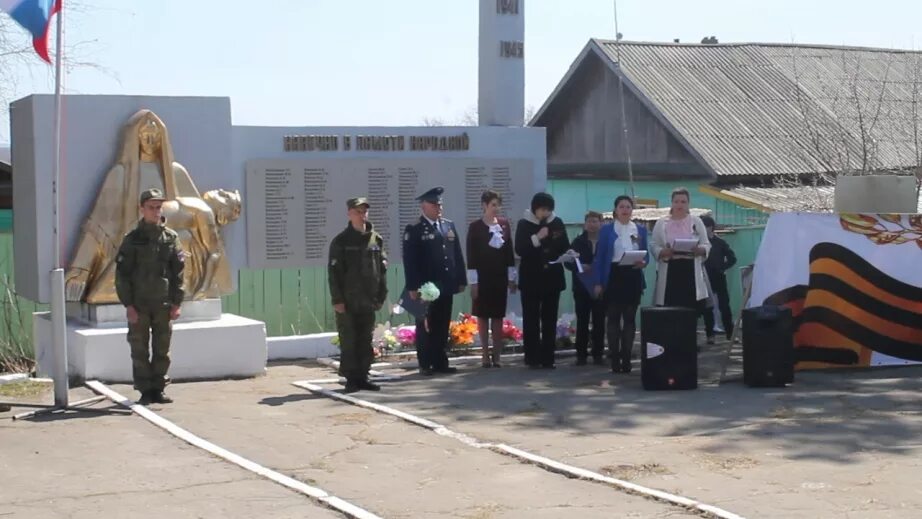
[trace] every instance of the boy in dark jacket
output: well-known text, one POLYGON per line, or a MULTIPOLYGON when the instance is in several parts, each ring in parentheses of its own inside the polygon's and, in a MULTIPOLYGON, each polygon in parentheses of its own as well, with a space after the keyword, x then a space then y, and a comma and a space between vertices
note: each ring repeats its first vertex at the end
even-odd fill
POLYGON ((570 248, 580 255, 578 260, 583 266, 583 274, 579 273, 575 262, 567 263, 566 267, 572 272, 572 289, 577 319, 576 334, 577 365, 586 365, 590 335, 590 321, 592 325, 591 334, 593 364, 603 365, 604 343, 606 324, 606 306, 603 298, 594 298, 591 287, 586 286, 586 276, 590 275, 598 241, 602 218, 600 212, 588 211, 584 218, 584 232, 574 239, 570 248))
POLYGON ((550 264, 569 250, 569 243, 563 221, 554 215, 555 200, 548 193, 536 193, 531 202, 531 208, 517 224, 514 241, 515 251, 521 258, 518 278, 523 310, 523 337, 525 362, 528 367, 553 369, 556 338, 556 325, 558 314, 560 293, 565 289, 564 269, 560 263, 550 264))
MULTIPOLYGON (((735 254, 726 241, 716 235, 715 230, 716 222, 709 216, 705 215, 701 219, 707 229, 708 237, 711 243, 711 249, 704 265, 713 292, 717 297, 719 309, 725 333, 728 340, 732 337, 733 327, 733 319, 729 301, 729 297, 725 272, 736 264, 737 260, 735 254)), ((704 311, 705 329, 709 345, 713 343, 715 318, 711 307, 704 311)))

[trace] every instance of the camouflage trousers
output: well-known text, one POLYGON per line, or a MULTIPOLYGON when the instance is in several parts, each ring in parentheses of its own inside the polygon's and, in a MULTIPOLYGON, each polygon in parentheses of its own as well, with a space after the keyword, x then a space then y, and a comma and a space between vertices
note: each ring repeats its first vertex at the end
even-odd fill
POLYGON ((134 388, 141 392, 156 390, 162 391, 169 382, 167 374, 170 364, 170 347, 172 331, 172 322, 170 318, 170 306, 150 308, 137 307, 138 315, 138 321, 133 324, 129 323, 127 336, 130 346, 132 359, 134 388))
POLYGON ((366 380, 374 357, 372 345, 372 339, 375 323, 375 312, 348 312, 335 314, 341 349, 339 375, 349 380, 366 380))

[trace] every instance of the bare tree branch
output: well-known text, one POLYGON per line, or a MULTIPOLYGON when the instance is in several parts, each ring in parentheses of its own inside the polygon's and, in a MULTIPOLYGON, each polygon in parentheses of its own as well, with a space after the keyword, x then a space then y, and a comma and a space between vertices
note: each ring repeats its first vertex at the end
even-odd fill
POLYGON ((429 127, 446 126, 446 125, 443 119, 436 117, 424 117, 420 124, 423 126, 429 127))
MULTIPOLYGON (((43 77, 50 88, 53 84, 53 67, 48 67, 37 56, 33 48, 30 36, 23 28, 4 13, 0 13, 0 115, 8 114, 9 104, 18 93, 20 83, 27 78, 43 77)), ((77 69, 91 69, 109 76, 118 81, 117 75, 111 70, 93 61, 94 47, 97 42, 93 40, 70 42, 65 40, 64 57, 64 67, 67 73, 77 69)), ((87 6, 85 2, 78 0, 68 0, 67 7, 68 25, 79 25, 83 16, 100 8, 87 6)))
MULTIPOLYGON (((871 137, 873 145, 873 157, 876 163, 873 169, 877 169, 885 166, 880 159, 879 140, 874 137, 876 127, 880 119, 882 110, 885 105, 885 98, 888 91, 889 78, 893 62, 893 55, 888 53, 885 63, 886 67, 883 78, 880 84, 876 105, 876 109, 868 129, 868 132, 871 137)), ((885 117, 890 117, 890 110, 888 107, 885 117)))
POLYGON ((832 210, 832 194, 837 176, 850 174, 865 175, 887 170, 893 172, 915 171, 922 186, 922 134, 920 130, 922 82, 922 55, 917 53, 907 54, 883 53, 879 55, 844 49, 838 54, 817 52, 812 54, 808 49, 791 47, 790 61, 793 84, 791 98, 800 114, 803 132, 792 132, 790 146, 793 154, 802 159, 804 172, 774 176, 771 184, 780 189, 776 196, 796 197, 798 206, 808 210, 832 210), (834 61, 839 62, 838 77, 823 76, 834 61), (905 107, 908 101, 908 109, 895 107, 896 102, 905 107), (813 73, 821 70, 819 77, 813 73))

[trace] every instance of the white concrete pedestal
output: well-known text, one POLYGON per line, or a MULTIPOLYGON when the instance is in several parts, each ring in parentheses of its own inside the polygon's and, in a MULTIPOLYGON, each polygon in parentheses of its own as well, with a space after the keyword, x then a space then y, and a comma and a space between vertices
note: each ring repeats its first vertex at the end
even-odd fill
MULTIPOLYGON (((171 349, 171 365, 168 373, 172 381, 256 376, 265 374, 267 358, 267 347, 265 323, 232 314, 221 314, 218 319, 181 321, 174 322, 171 349)), ((68 320, 67 342, 70 378, 78 380, 96 379, 107 382, 132 383, 132 366, 127 338, 127 323, 108 322, 105 326, 95 327, 78 320, 68 320)), ((52 372, 52 332, 50 312, 36 312, 34 316, 33 333, 37 365, 40 376, 49 376, 52 372)))
MULTIPOLYGON (((118 304, 95 305, 79 302, 66 302, 66 315, 68 320, 79 321, 93 327, 123 327, 127 326, 125 306, 118 304)), ((219 320, 222 315, 222 299, 214 298, 210 299, 186 301, 181 304, 181 316, 177 323, 196 321, 219 320)))

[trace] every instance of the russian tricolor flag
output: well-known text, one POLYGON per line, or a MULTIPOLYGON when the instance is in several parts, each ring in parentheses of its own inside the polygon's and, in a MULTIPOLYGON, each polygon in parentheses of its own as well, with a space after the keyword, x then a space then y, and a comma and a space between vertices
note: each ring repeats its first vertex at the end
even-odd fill
POLYGON ((29 31, 33 37, 33 45, 35 50, 42 59, 50 63, 48 51, 48 35, 52 16, 60 10, 62 0, 0 0, 0 11, 5 11, 17 22, 29 31))

